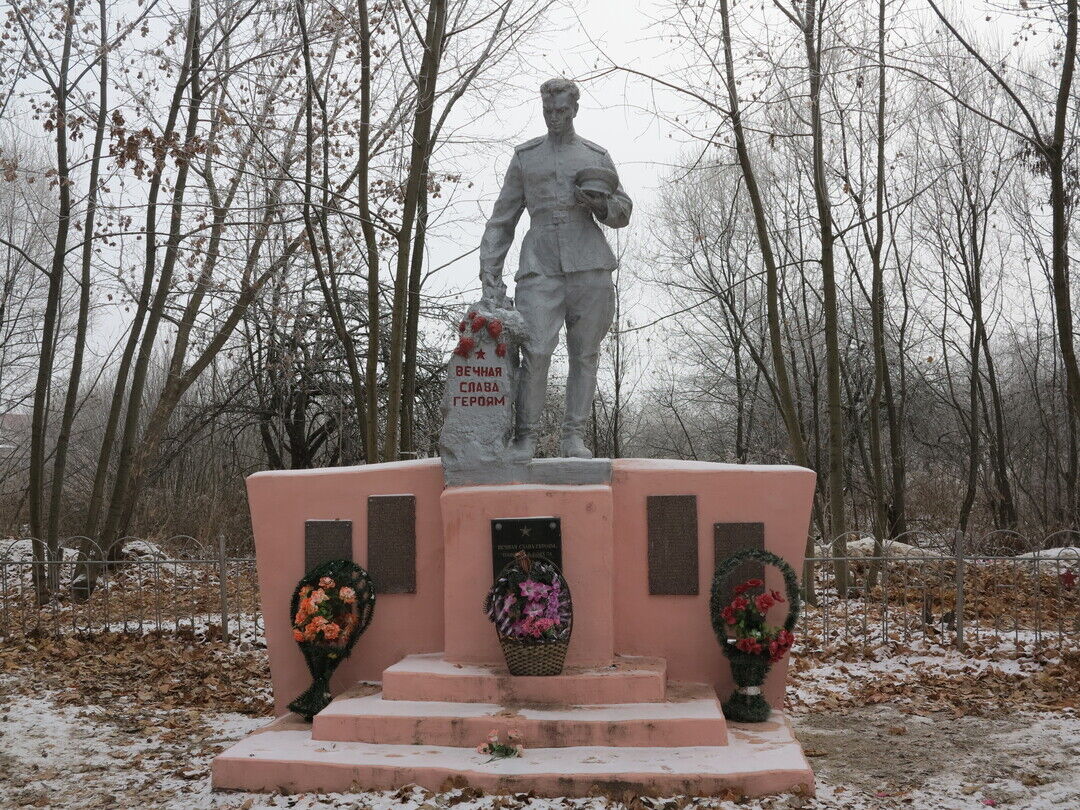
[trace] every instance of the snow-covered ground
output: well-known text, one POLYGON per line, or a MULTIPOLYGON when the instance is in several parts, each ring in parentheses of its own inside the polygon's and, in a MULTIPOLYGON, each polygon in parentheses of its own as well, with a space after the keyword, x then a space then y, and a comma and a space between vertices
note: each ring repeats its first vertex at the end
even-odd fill
MULTIPOLYGON (((1076 651, 1001 642, 976 648, 968 655, 927 643, 853 658, 823 651, 796 653, 787 708, 818 779, 817 797, 779 796, 739 802, 688 798, 631 800, 628 810, 680 810, 688 806, 722 810, 754 810, 919 808, 949 810, 986 807, 1080 809, 1080 676, 1076 651)), ((54 651, 67 667, 100 668, 92 678, 81 668, 69 688, 55 672, 44 677, 40 660, 21 669, 22 656, 0 657, 0 807, 111 808, 264 808, 396 810, 547 810, 604 810, 624 805, 610 799, 538 799, 527 796, 488 797, 454 791, 435 795, 415 787, 395 792, 292 796, 211 792, 208 768, 213 755, 269 720, 224 710, 262 684, 263 651, 231 652, 217 645, 213 666, 221 669, 221 684, 215 687, 207 675, 207 645, 172 642, 159 673, 173 673, 190 687, 180 695, 160 675, 147 684, 127 688, 124 671, 141 664, 162 640, 120 637, 112 646, 67 642, 54 651), (234 679, 245 673, 250 680, 238 688, 234 679)))
MULTIPOLYGON (((689 805, 720 810, 802 808, 847 810, 908 807, 946 810, 989 807, 1074 809, 1080 806, 1080 719, 1074 714, 1022 713, 993 718, 961 718, 957 720, 912 716, 891 705, 838 713, 800 715, 797 731, 818 776, 817 797, 783 796, 744 801, 690 800, 644 800, 640 807, 655 810, 689 805)), ((149 807, 182 810, 201 808, 325 810, 331 808, 362 808, 369 810, 439 810, 453 806, 463 810, 523 810, 555 807, 597 810, 619 804, 605 799, 545 799, 462 795, 459 791, 435 795, 418 788, 395 792, 292 796, 211 792, 208 782, 209 761, 215 751, 265 723, 264 719, 224 713, 201 716, 198 732, 179 724, 182 734, 161 734, 110 722, 107 712, 59 704, 47 698, 20 698, 3 706, 0 727, 0 807, 112 808, 149 807)), ((147 725, 169 727, 167 718, 147 716, 147 725)))

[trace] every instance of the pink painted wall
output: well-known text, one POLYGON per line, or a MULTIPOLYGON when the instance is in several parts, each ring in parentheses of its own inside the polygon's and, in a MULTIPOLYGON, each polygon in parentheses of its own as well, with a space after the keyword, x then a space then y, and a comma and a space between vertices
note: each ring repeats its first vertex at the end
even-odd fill
MULTIPOLYGON (((575 601, 575 626, 567 663, 604 664, 615 654, 666 657, 670 679, 712 683, 725 698, 731 689, 730 672, 711 629, 708 605, 713 570, 713 524, 719 522, 764 522, 766 547, 801 571, 815 479, 813 471, 789 466, 759 466, 631 459, 614 461, 612 485, 560 486, 516 485, 444 488, 439 459, 354 467, 256 473, 247 481, 276 711, 280 713, 311 681, 292 634, 288 600, 304 571, 304 521, 311 519, 345 519, 353 521, 353 559, 367 565, 367 496, 410 493, 416 496, 417 593, 378 595, 373 622, 336 674, 331 687, 337 693, 361 679, 380 680, 383 670, 410 653, 445 651, 452 661, 501 661, 496 635, 480 609, 491 580, 490 519, 554 515, 562 518, 564 568, 575 601), (648 595, 646 496, 693 493, 698 503, 699 593, 695 596, 652 596, 648 595)), ((781 705, 787 660, 770 672, 765 693, 774 704, 781 705)), ((768 586, 782 589, 780 574, 767 568, 768 586)))
POLYGON ((443 647, 443 543, 439 501, 443 491, 443 472, 438 459, 375 465, 295 471, 260 472, 248 477, 247 484, 257 556, 257 568, 277 715, 287 712, 286 705, 310 684, 310 676, 290 629, 289 601, 299 579, 304 575, 304 524, 306 520, 345 519, 353 521, 353 558, 359 565, 367 565, 367 500, 369 495, 408 494, 416 495, 417 585, 416 594, 380 594, 377 598, 373 622, 335 674, 331 687, 336 693, 362 679, 380 680, 383 670, 409 653, 442 651, 443 647))
MULTIPOLYGON (((615 589, 615 645, 618 653, 666 657, 669 679, 712 683, 725 699, 732 689, 730 671, 711 627, 708 604, 715 565, 713 524, 719 522, 763 522, 765 547, 785 559, 801 574, 816 475, 812 470, 791 466, 734 465, 687 461, 626 459, 613 461, 616 552, 615 589), (648 596, 646 499, 647 495, 696 494, 698 509, 698 594, 694 596, 648 596)), ((787 666, 787 658, 771 671, 764 690, 773 705, 781 705, 787 666)), ((783 591, 781 575, 771 567, 766 569, 767 586, 783 591)), ((782 611, 770 614, 770 621, 782 622, 782 611)))

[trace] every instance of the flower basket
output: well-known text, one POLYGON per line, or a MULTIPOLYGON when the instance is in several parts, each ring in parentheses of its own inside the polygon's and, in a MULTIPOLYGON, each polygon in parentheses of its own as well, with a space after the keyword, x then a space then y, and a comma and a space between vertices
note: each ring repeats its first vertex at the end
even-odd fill
POLYGON ((562 672, 572 630, 573 618, 572 600, 568 585, 555 564, 543 557, 531 556, 519 551, 514 561, 503 568, 485 599, 484 612, 495 625, 509 672, 515 676, 555 676, 562 672))
POLYGON ((501 635, 499 639, 509 673, 516 676, 554 676, 562 673, 569 642, 565 640, 539 643, 518 641, 501 635))
POLYGON ((374 586, 368 573, 361 567, 348 560, 331 560, 312 569, 299 582, 291 600, 290 611, 293 617, 293 633, 313 678, 312 685, 288 705, 290 709, 308 721, 331 702, 329 682, 334 671, 350 653, 357 640, 371 622, 375 600, 374 586))
POLYGON ((800 599, 797 573, 785 560, 770 552, 748 549, 727 557, 717 568, 711 589, 710 612, 714 631, 729 662, 736 688, 732 695, 722 706, 725 717, 736 722, 764 722, 772 711, 762 693, 762 687, 770 667, 786 655, 794 641, 793 631, 800 611, 800 599), (784 576, 788 613, 782 627, 769 626, 764 620, 769 607, 786 600, 779 592, 764 590, 764 581, 752 578, 734 588, 736 598, 726 605, 722 604, 722 592, 727 577, 745 560, 755 560, 778 568, 784 576), (760 586, 764 591, 760 594, 751 593, 760 586))

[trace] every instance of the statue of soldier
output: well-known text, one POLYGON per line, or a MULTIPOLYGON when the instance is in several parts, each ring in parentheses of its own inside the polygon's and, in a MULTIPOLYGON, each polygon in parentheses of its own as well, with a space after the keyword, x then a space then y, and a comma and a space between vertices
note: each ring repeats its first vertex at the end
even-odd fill
POLYGON ((578 111, 579 90, 574 82, 560 77, 546 81, 540 88, 547 133, 517 146, 480 245, 480 272, 484 299, 504 303, 507 289, 502 279, 503 266, 522 210, 528 209, 531 225, 523 240, 516 282, 516 307, 525 320, 529 338, 523 347, 516 405, 513 457, 527 459, 534 456, 551 357, 565 322, 569 365, 561 443, 562 457, 592 458, 583 438, 595 391, 600 346, 614 316, 615 296, 612 274, 618 262, 597 222, 616 229, 628 225, 633 204, 621 186, 613 161, 604 148, 577 135, 572 122, 578 111))

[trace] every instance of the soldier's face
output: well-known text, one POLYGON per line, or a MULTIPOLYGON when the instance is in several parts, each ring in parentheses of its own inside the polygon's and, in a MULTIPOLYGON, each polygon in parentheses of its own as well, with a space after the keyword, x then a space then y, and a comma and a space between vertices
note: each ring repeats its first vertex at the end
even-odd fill
POLYGON ((549 133, 554 134, 560 134, 566 132, 571 126, 578 109, 569 92, 562 92, 543 98, 543 109, 544 117, 549 133))

